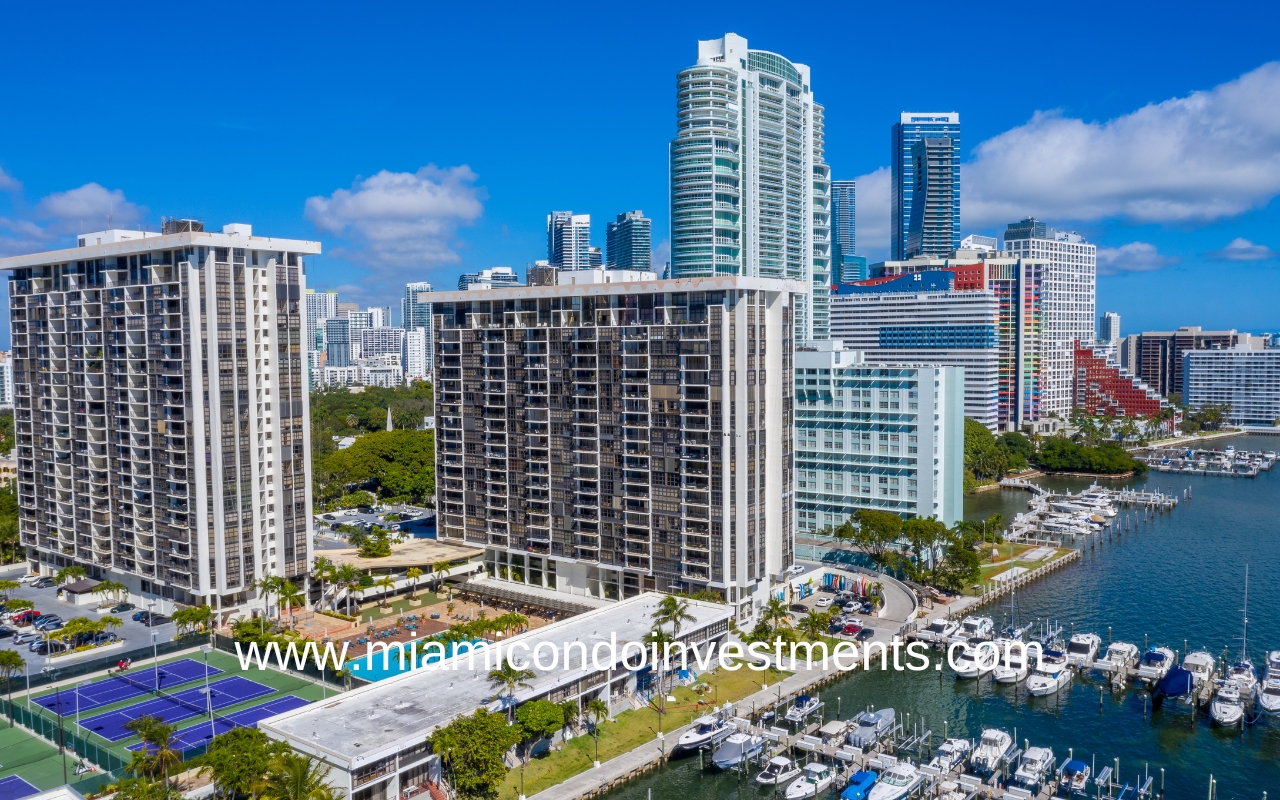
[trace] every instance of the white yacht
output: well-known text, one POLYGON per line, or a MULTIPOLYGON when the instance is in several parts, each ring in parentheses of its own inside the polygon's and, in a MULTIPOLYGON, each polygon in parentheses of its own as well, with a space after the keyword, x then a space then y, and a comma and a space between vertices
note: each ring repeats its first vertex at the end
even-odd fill
POLYGON ((951 644, 962 642, 967 642, 973 639, 989 639, 993 636, 994 625, 992 618, 984 616, 980 617, 973 616, 964 618, 957 630, 948 637, 947 642, 951 644))
POLYGON ((1234 681, 1226 681, 1220 687, 1210 707, 1210 715, 1213 722, 1223 726, 1234 726, 1242 721, 1245 709, 1244 700, 1240 689, 1234 681))
POLYGON ((1280 676, 1264 680, 1257 688, 1255 697, 1259 707, 1263 712, 1269 715, 1280 715, 1280 676))
POLYGON ((959 627, 959 622, 944 618, 939 618, 930 623, 925 629, 916 632, 915 636, 917 640, 933 644, 941 644, 946 642, 949 638, 959 627))
POLYGON ((893 708, 885 708, 877 711, 863 711, 850 720, 851 729, 848 734, 848 741, 850 745, 866 750, 871 747, 882 738, 892 731, 897 714, 893 708))
POLYGON ((1026 679, 1030 673, 1030 659, 1027 652, 1022 648, 1010 649, 1007 640, 1001 643, 1000 657, 992 673, 992 677, 995 682, 1005 684, 1011 684, 1018 683, 1026 679))
POLYGON ((789 785, 785 792, 785 800, 802 800, 816 797, 830 786, 834 779, 835 774, 830 765, 814 762, 806 765, 800 778, 789 785))
POLYGON ((1040 789, 1047 780, 1051 780, 1056 765, 1053 750, 1043 747, 1029 747, 1023 754, 1012 779, 1012 784, 1035 795, 1039 793, 1040 789))
POLYGON ((787 711, 784 718, 787 722, 796 723, 802 723, 806 718, 815 713, 821 708, 821 702, 816 698, 805 695, 800 695, 795 700, 792 707, 787 711))
POLYGON ((1235 681, 1242 694, 1248 696, 1252 694, 1258 683, 1257 673, 1251 661, 1247 656, 1243 656, 1240 660, 1228 667, 1225 677, 1226 680, 1235 681))
POLYGON ((1029 694, 1035 696, 1044 696, 1054 693, 1071 682, 1072 678, 1072 672, 1067 664, 1067 658, 1063 653, 1053 650, 1045 650, 1038 664, 1027 680, 1027 689, 1029 694))
POLYGON ((908 762, 901 762, 885 770, 867 796, 867 800, 899 800, 909 795, 924 783, 926 777, 916 767, 908 762))
POLYGON ((978 678, 993 671, 999 658, 998 651, 989 646, 983 647, 984 642, 980 640, 971 640, 957 653, 955 670, 957 678, 962 679, 978 678))
POLYGON ((1091 633, 1074 634, 1069 640, 1066 650, 1068 665, 1074 667, 1083 669, 1089 666, 1096 658, 1101 645, 1101 639, 1097 634, 1091 633))
POLYGON ((1093 665, 1096 669, 1107 672, 1123 671, 1136 662, 1139 655, 1139 650, 1136 645, 1130 643, 1117 641, 1109 645, 1103 658, 1095 661, 1093 665))
POLYGON ((676 750, 689 752, 697 750, 702 747, 716 744, 729 736, 734 731, 724 720, 709 716, 703 716, 694 721, 693 727, 680 736, 677 742, 676 750))
POLYGON ((986 778, 997 773, 1015 746, 1009 733, 999 729, 985 729, 970 759, 970 763, 974 773, 981 777, 986 778))
POLYGON ((721 769, 732 769, 753 758, 763 750, 765 737, 744 732, 735 732, 726 738, 712 756, 713 765, 721 769))
POLYGON ((928 766, 944 774, 949 772, 958 765, 962 764, 972 748, 971 744, 967 739, 954 738, 946 740, 940 745, 928 766))
POLYGON ((1175 661, 1175 655, 1171 649, 1166 647, 1152 647, 1143 654, 1139 663, 1138 676, 1141 680, 1153 685, 1165 676, 1175 661))
POLYGON ((1267 679, 1275 678, 1280 680, 1280 650, 1268 651, 1264 677, 1267 679))
POLYGON ((1215 658, 1205 650, 1189 652, 1183 659, 1182 668, 1192 674, 1194 681, 1194 687, 1197 691, 1202 687, 1212 678, 1215 667, 1215 658))
POLYGON ((769 761, 764 770, 757 774, 755 779, 757 783, 764 785, 781 785, 790 781, 801 773, 801 767, 793 760, 785 756, 775 756, 769 761))

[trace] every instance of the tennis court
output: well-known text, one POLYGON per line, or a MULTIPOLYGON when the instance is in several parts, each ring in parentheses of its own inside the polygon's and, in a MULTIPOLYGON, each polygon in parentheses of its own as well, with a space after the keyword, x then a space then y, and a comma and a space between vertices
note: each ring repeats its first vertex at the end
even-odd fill
POLYGON ((0 800, 17 800, 41 792, 37 788, 16 775, 11 775, 0 779, 0 800))
POLYGON ((232 676, 218 681, 209 685, 210 699, 206 699, 204 686, 195 687, 172 695, 165 695, 143 702, 81 720, 79 726, 86 731, 96 734, 113 743, 135 735, 124 727, 127 723, 144 715, 148 715, 161 719, 170 724, 206 713, 209 703, 216 710, 274 693, 275 689, 239 676, 232 676))
MULTIPOLYGON (((254 727, 261 720, 307 705, 308 701, 296 696, 288 695, 226 716, 215 715, 212 726, 206 720, 191 727, 178 732, 174 740, 173 747, 181 752, 185 752, 206 744, 216 735, 221 735, 237 727, 254 727)), ((145 745, 140 742, 128 747, 131 752, 141 750, 145 745)))
MULTIPOLYGON (((157 671, 159 689, 165 690, 205 677, 206 664, 187 658, 155 667, 133 670, 104 678, 80 687, 70 687, 36 698, 34 702, 47 710, 66 716, 121 702, 150 693, 157 685, 157 671)), ((208 677, 222 674, 222 670, 209 665, 208 677)))

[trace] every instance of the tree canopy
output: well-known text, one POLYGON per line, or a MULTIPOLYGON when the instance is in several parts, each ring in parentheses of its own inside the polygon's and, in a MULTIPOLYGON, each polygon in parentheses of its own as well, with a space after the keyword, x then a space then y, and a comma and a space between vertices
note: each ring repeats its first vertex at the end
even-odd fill
POLYGON ((320 464, 316 474, 322 476, 325 496, 337 497, 348 487, 368 487, 384 498, 410 498, 418 501, 434 497, 434 432, 430 430, 393 430, 364 434, 348 448, 332 452, 320 464))
MULTIPOLYGON (((432 749, 445 763, 455 789, 463 800, 495 800, 507 771, 505 753, 519 741, 520 730, 516 727, 508 725, 503 715, 490 712, 483 708, 476 711, 474 715, 459 717, 445 727, 435 731, 429 739, 432 749)), ((557 719, 563 719, 557 707, 557 719)))

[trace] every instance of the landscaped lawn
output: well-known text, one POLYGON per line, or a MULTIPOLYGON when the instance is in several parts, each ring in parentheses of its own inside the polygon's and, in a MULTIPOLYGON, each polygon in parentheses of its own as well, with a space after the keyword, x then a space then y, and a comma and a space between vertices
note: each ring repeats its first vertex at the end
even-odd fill
MULTIPOLYGON (((790 673, 776 670, 752 671, 745 665, 737 671, 718 670, 701 675, 698 682, 711 686, 713 691, 697 694, 691 687, 679 686, 670 694, 678 699, 669 705, 661 720, 661 730, 667 732, 680 727, 711 710, 713 704, 737 700, 758 691, 765 682, 772 686, 790 673), (698 706, 700 697, 707 705, 698 706)), ((560 750, 553 750, 532 760, 523 770, 524 795, 531 796, 591 768, 596 757, 596 744, 591 735, 582 734, 563 744, 560 750)), ((658 749, 659 714, 651 708, 621 712, 613 721, 606 721, 599 726, 599 760, 603 762, 648 743, 658 749)), ((504 799, 521 795, 521 767, 509 771, 498 795, 504 799)), ((667 737, 666 747, 668 752, 675 743, 673 737, 667 737)), ((737 709, 740 715, 750 713, 750 707, 737 709)))
MULTIPOLYGON (((417 595, 417 599, 421 600, 421 604, 417 606, 410 605, 408 595, 399 596, 392 600, 388 606, 384 608, 379 606, 376 600, 361 607, 359 611, 360 617, 367 622, 370 618, 379 620, 397 616, 402 613, 407 614, 418 613, 430 606, 444 602, 447 598, 425 590, 420 590, 417 595)), ((427 614, 432 612, 428 609, 427 614)))

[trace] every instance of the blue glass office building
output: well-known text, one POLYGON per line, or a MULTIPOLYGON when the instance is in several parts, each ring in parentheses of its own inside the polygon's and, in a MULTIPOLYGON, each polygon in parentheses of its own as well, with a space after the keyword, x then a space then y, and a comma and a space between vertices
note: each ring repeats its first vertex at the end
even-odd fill
POLYGON ((952 190, 951 194, 953 238, 951 249, 958 249, 960 240, 960 121, 958 112, 928 113, 903 112, 898 123, 893 125, 891 133, 891 260, 904 260, 908 258, 907 249, 908 231, 911 219, 913 194, 916 181, 912 149, 917 142, 925 138, 948 137, 952 145, 952 190))

